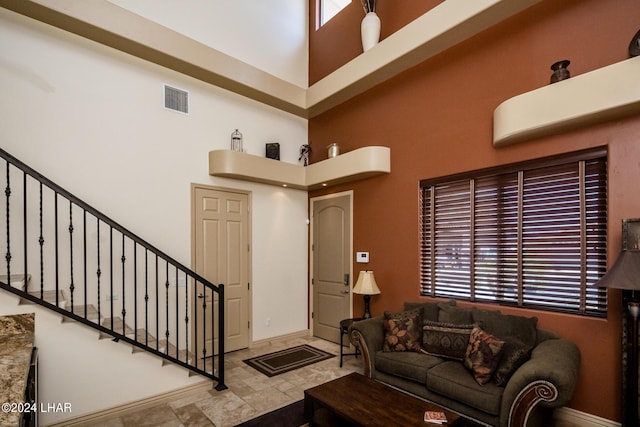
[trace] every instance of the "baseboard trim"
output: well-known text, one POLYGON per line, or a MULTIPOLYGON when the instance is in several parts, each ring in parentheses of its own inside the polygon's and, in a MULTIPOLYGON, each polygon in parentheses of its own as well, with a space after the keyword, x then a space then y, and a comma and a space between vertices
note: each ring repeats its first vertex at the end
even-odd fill
POLYGON ((267 345, 276 344, 285 341, 298 338, 302 338, 310 336, 310 330, 307 329, 296 332, 278 336, 256 341, 253 341, 250 347, 253 348, 262 346, 267 345))
POLYGON ((185 397, 200 392, 205 392, 212 389, 214 383, 207 380, 202 382, 169 392, 153 396, 128 403, 61 421, 47 425, 50 427, 62 427, 71 426, 78 427, 91 425, 117 417, 122 416, 185 397))
MULTIPOLYGON (((211 390, 214 384, 210 381, 206 380, 202 382, 173 391, 153 396, 113 407, 57 422, 48 425, 48 427, 64 427, 68 426, 79 427, 92 425, 106 420, 149 408, 160 404, 165 403, 185 397, 189 395, 204 391, 211 390)), ((307 329, 292 333, 252 342, 250 346, 252 348, 265 345, 276 344, 287 340, 299 338, 304 338, 310 336, 310 330, 307 329)))
POLYGON ((621 423, 613 421, 569 408, 563 407, 564 408, 559 408, 554 411, 554 421, 560 422, 558 424, 562 426, 566 423, 572 426, 581 427, 620 427, 621 423))

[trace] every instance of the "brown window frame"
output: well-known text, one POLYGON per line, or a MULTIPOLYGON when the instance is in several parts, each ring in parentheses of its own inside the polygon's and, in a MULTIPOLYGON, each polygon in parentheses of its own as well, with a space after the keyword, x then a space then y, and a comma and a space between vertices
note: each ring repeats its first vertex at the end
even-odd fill
POLYGON ((443 177, 420 181, 420 293, 424 296, 449 298, 606 318, 607 308, 606 290, 591 286, 606 273, 607 252, 607 152, 605 147, 443 177))

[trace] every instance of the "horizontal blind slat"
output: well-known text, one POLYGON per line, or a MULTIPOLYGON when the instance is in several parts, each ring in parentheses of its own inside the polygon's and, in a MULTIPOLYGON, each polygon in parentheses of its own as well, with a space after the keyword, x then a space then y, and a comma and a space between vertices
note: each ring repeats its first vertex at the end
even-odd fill
POLYGON ((478 179, 458 179, 450 182, 422 181, 421 186, 420 272, 422 293, 437 296, 518 304, 520 291, 523 306, 601 316, 606 315, 606 291, 588 286, 606 272, 606 157, 596 158, 590 153, 584 153, 584 161, 573 154, 570 162, 563 163, 554 157, 552 166, 546 166, 542 160, 537 167, 530 161, 522 172, 523 180, 522 194, 518 193, 518 169, 512 165, 505 167, 508 173, 495 172, 491 174, 481 171, 478 179), (522 252, 519 252, 517 231, 522 226, 522 252), (584 163, 584 177, 580 176, 580 161, 584 163), (522 272, 522 285, 518 286, 520 267, 522 272), (580 308, 580 300, 586 296, 585 306, 580 308), (523 206, 519 225, 519 204, 523 206))

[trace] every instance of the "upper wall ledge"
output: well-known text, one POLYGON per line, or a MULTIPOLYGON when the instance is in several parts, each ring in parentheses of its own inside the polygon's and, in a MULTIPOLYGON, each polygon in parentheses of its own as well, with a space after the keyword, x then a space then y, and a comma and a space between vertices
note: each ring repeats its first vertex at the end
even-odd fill
POLYGON ((494 130, 493 145, 497 147, 574 129, 589 124, 593 124, 633 114, 640 112, 640 86, 637 82, 640 71, 640 57, 635 57, 609 66, 555 83, 512 98, 499 105, 494 113, 494 130))
POLYGON ((210 175, 281 186, 309 191, 342 183, 355 181, 389 173, 391 168, 389 147, 369 146, 359 148, 332 158, 314 163, 306 167, 267 158, 229 150, 214 150, 209 152, 209 171, 210 175))
POLYGON ((0 0, 0 6, 13 11, 111 47, 304 118, 314 117, 372 88, 388 79, 489 28, 542 0, 447 0, 385 39, 375 47, 360 55, 307 89, 294 85, 138 15, 105 0, 82 1, 68 0, 0 0))

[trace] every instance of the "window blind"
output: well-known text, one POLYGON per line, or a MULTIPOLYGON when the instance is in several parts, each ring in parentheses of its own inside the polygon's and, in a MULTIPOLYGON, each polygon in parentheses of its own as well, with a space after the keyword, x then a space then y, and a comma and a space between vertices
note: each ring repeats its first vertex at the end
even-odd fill
POLYGON ((462 299, 597 316, 606 316, 606 290, 590 286, 606 272, 606 205, 606 150, 599 149, 565 156, 555 157, 439 179, 420 181, 421 211, 420 240, 421 274, 421 295, 462 299))

